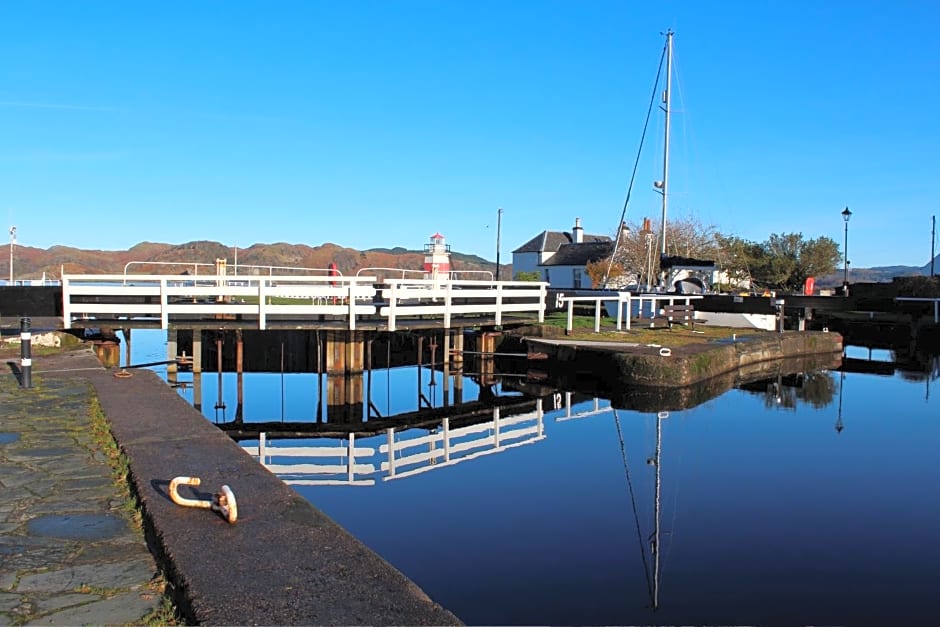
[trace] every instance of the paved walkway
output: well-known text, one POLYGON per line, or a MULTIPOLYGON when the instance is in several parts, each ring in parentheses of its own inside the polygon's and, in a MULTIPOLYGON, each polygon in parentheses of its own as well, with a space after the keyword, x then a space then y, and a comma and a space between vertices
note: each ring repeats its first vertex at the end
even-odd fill
MULTIPOLYGON (((354 625, 451 625, 461 621, 427 597, 416 585, 274 476, 151 372, 140 369, 127 378, 103 369, 89 348, 34 359, 34 390, 19 390, 13 376, 0 376, 0 627, 5 624, 106 624, 141 623, 147 614, 164 603, 150 581, 157 571, 152 554, 165 566, 179 614, 193 624, 354 625), (140 533, 125 520, 126 500, 113 484, 103 448, 94 437, 89 411, 95 396, 129 465, 130 482, 140 499, 151 541, 150 552, 140 533), (211 511, 176 506, 168 496, 167 485, 174 476, 200 477, 207 488, 229 484, 238 496, 238 524, 231 525, 211 511)), ((201 500, 212 496, 200 488, 192 491, 201 500)))
MULTIPOLYGON (((92 429, 92 389, 87 379, 42 371, 56 370, 57 365, 68 367, 69 353, 34 359, 33 389, 22 390, 7 365, 0 379, 0 625, 40 624, 45 625, 106 624, 138 623, 162 605, 164 599, 153 583, 157 569, 139 528, 131 522, 127 499, 112 479, 111 469, 92 429)), ((17 361, 5 350, 4 361, 17 361)))

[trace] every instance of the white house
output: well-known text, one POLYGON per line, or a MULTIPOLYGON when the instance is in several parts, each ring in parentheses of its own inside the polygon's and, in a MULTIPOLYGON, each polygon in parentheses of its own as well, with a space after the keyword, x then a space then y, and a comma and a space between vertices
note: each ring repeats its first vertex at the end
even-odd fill
POLYGON ((586 271, 586 264, 605 258, 612 253, 614 242, 609 236, 584 234, 580 218, 576 218, 572 232, 544 231, 513 251, 513 272, 517 275, 522 272, 539 272, 540 280, 550 283, 550 288, 581 289, 592 288, 591 280, 586 271))

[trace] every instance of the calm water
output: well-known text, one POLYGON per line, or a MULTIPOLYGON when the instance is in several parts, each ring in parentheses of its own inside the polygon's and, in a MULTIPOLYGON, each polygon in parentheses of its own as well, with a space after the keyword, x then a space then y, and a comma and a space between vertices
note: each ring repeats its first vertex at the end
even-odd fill
MULTIPOLYGON (((931 376, 822 373, 800 380, 813 380, 817 395, 767 383, 732 390, 691 409, 656 414, 611 409, 607 400, 584 399, 567 406, 563 396, 550 396, 542 404, 541 437, 518 438, 529 443, 400 478, 376 470, 372 485, 295 486, 300 493, 366 543, 464 621, 475 624, 776 623, 792 624, 935 623, 940 607, 935 584, 940 568, 940 388, 936 360, 931 376)), ((245 420, 312 420, 317 385, 314 375, 271 375, 245 376, 245 420)), ((390 413, 415 410, 415 368, 376 374, 373 384, 380 411, 390 413)), ((135 362, 164 358, 163 345, 135 333, 135 362)), ((203 413, 214 419, 218 378, 203 374, 203 413)), ((235 375, 223 375, 223 392, 230 420, 235 404, 235 375)), ((378 449, 387 437, 357 438, 357 444, 378 449)), ((869 350, 849 347, 848 356, 869 359, 869 350)), ((464 398, 476 399, 477 388, 468 383, 464 398)), ((413 429, 401 438, 426 436, 429 431, 413 429)), ((889 360, 887 351, 873 351, 871 359, 889 360)), ((180 391, 192 401, 192 388, 180 391)))

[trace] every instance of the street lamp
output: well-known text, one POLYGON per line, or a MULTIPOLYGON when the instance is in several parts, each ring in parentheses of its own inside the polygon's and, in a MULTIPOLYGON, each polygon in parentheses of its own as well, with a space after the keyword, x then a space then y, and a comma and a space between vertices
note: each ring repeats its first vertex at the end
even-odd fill
POLYGON ((841 213, 845 224, 844 239, 844 278, 843 285, 844 295, 848 296, 848 263, 849 265, 847 250, 848 226, 852 213, 847 206, 841 213))

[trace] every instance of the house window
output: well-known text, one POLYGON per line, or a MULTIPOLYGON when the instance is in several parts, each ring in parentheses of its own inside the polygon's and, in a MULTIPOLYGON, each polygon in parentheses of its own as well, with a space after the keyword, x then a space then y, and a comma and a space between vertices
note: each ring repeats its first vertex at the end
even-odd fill
POLYGON ((582 276, 582 271, 579 269, 573 269, 573 288, 581 288, 582 276))

